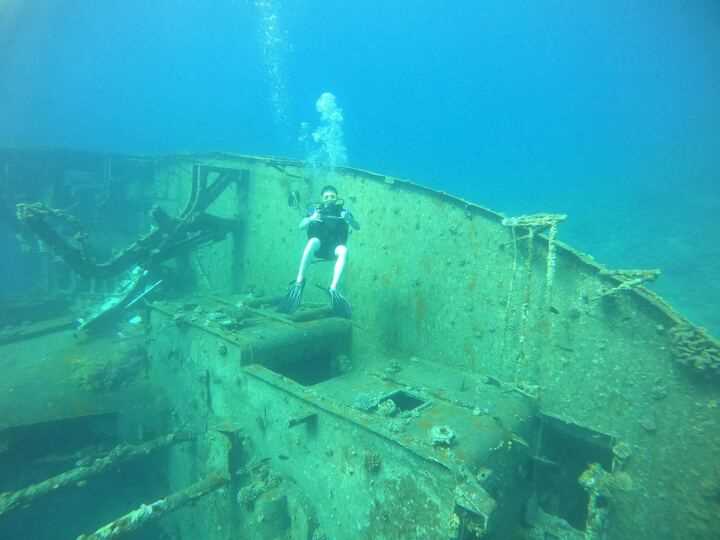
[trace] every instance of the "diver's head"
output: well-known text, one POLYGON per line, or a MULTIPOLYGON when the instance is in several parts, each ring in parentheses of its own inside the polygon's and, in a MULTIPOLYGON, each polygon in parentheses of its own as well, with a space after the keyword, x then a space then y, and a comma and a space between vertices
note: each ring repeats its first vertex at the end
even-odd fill
POLYGON ((338 201, 338 191, 334 186, 330 185, 326 185, 321 191, 321 198, 323 206, 328 206, 335 205, 338 201))

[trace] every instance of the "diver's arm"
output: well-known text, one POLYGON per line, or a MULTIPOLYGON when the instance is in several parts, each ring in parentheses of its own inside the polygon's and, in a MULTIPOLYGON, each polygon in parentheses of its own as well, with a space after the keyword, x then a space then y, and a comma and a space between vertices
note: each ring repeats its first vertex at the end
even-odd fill
POLYGON ((318 209, 315 207, 313 213, 302 219, 299 225, 299 229, 305 229, 309 226, 311 222, 318 222, 322 221, 318 209))
POLYGON ((345 209, 344 211, 343 209, 343 216, 342 216, 345 220, 353 229, 358 230, 360 229, 360 225, 358 221, 355 219, 353 215, 349 210, 345 209))

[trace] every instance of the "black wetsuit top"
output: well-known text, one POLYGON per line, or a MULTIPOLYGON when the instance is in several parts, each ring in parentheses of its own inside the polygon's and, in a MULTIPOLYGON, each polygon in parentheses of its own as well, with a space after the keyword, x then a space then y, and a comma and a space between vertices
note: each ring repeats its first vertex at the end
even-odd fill
POLYGON ((321 246, 315 254, 316 257, 326 259, 333 259, 335 256, 335 248, 339 245, 346 245, 348 237, 349 225, 351 223, 357 229, 357 225, 351 213, 342 206, 333 204, 326 206, 311 206, 308 211, 308 216, 312 215, 315 211, 319 211, 322 221, 320 222, 310 222, 307 231, 308 238, 317 237, 321 242, 321 246))

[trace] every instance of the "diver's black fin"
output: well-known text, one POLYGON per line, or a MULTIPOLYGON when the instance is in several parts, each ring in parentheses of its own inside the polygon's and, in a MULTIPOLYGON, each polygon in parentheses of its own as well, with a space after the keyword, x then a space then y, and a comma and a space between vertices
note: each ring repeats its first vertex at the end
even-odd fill
POLYGON ((301 304, 303 292, 306 281, 304 280, 299 283, 296 281, 292 282, 284 299, 280 303, 278 307, 278 311, 289 314, 293 313, 298 309, 301 304))
POLYGON ((331 288, 327 290, 330 297, 330 303, 334 314, 340 317, 351 319, 352 313, 352 309, 349 301, 345 298, 336 290, 331 288))

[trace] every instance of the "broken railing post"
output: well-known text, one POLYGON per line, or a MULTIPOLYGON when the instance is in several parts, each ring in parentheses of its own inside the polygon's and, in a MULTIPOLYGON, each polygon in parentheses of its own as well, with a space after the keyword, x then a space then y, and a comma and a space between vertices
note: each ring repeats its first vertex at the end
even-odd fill
POLYGON ((603 289, 596 299, 598 299, 615 294, 619 292, 636 288, 647 282, 651 282, 657 279, 662 272, 658 269, 639 270, 637 269, 624 269, 620 270, 601 270, 600 275, 604 277, 611 277, 617 284, 616 286, 603 289))
POLYGON ((108 540, 139 529, 149 522, 173 511, 214 491, 226 484, 230 480, 227 476, 218 473, 214 473, 204 479, 184 489, 174 493, 165 498, 156 501, 148 505, 143 504, 138 508, 109 523, 92 533, 78 536, 76 540, 108 540))
POLYGON ((60 488, 80 484, 88 478, 95 476, 120 463, 133 458, 146 455, 158 449, 177 443, 193 439, 193 434, 182 432, 169 434, 140 445, 122 444, 116 447, 105 456, 96 459, 86 466, 80 466, 65 472, 41 482, 13 492, 0 493, 0 516, 16 508, 29 505, 32 501, 60 488))

